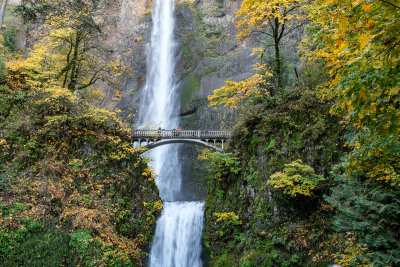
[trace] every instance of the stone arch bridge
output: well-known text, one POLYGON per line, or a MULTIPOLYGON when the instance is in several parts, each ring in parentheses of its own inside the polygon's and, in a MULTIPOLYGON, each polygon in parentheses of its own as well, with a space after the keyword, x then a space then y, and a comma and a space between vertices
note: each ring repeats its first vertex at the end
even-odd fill
POLYGON ((187 143, 200 145, 209 148, 222 152, 224 149, 224 145, 231 137, 231 131, 198 130, 132 130, 132 142, 138 142, 139 146, 146 147, 150 149, 163 145, 177 143, 187 143))

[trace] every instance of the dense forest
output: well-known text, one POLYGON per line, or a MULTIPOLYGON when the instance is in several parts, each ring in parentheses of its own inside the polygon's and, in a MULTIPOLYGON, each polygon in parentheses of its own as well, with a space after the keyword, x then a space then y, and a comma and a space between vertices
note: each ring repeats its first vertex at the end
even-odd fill
MULTIPOLYGON (((246 45, 251 47, 252 72, 243 79, 225 80, 225 84, 208 95, 207 108, 216 108, 215 114, 233 115, 233 135, 224 153, 204 149, 194 158, 196 170, 207 192, 205 203, 205 224, 203 236, 207 266, 327 266, 335 263, 344 266, 399 266, 400 259, 400 4, 395 0, 243 0, 235 15, 235 28, 230 32, 211 30, 202 17, 205 12, 213 12, 214 17, 224 17, 231 0, 208 1, 212 8, 198 11, 201 1, 177 1, 178 20, 190 17, 194 25, 181 48, 179 62, 198 60, 186 42, 207 43, 201 58, 217 58, 218 41, 237 50, 246 45), (236 39, 233 44, 227 41, 229 35, 236 39)), ((0 128, 0 266, 141 266, 145 264, 157 219, 163 207, 155 181, 156 177, 143 154, 146 148, 133 148, 131 141, 134 113, 104 103, 106 98, 114 99, 134 96, 135 90, 121 96, 121 83, 134 79, 144 79, 139 70, 132 70, 110 44, 111 13, 120 1, 98 0, 25 0, 17 4, 4 1, 0 14, 0 128), (109 97, 106 88, 112 88, 113 94, 109 97)), ((186 74, 181 91, 200 87, 200 79, 197 74, 181 71, 186 74)), ((195 106, 203 100, 182 99, 182 112, 209 112, 203 107, 195 106)), ((185 124, 200 128, 194 120, 185 124)), ((146 8, 143 21, 152 13, 146 8)), ((142 39, 136 38, 133 42, 141 45, 142 39)))

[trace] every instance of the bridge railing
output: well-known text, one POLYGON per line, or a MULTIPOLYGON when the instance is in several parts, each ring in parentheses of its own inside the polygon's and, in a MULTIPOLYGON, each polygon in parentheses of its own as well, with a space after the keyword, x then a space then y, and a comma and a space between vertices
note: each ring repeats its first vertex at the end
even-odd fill
POLYGON ((229 139, 231 136, 231 131, 225 131, 203 130, 132 130, 132 138, 135 139, 181 139, 179 138, 188 139, 229 139))

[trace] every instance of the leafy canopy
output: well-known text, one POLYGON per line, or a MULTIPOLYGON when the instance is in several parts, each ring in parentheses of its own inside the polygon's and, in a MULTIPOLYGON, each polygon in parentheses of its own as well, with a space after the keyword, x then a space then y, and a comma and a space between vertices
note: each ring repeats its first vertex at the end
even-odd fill
POLYGON ((217 106, 222 105, 231 109, 236 108, 241 104, 246 101, 252 102, 253 99, 263 98, 269 95, 268 94, 269 83, 266 80, 267 77, 271 77, 273 75, 268 71, 266 71, 266 65, 257 65, 257 63, 253 69, 259 72, 242 81, 237 82, 228 80, 226 81, 224 86, 220 88, 213 91, 213 94, 208 96, 208 99, 210 103, 210 106, 217 106))
POLYGON ((304 16, 301 7, 307 0, 275 0, 271 1, 259 0, 244 0, 242 4, 241 9, 237 11, 237 17, 239 20, 237 23, 237 28, 239 32, 236 37, 240 40, 247 41, 251 40, 252 38, 257 39, 260 46, 253 51, 257 52, 262 58, 268 47, 274 47, 274 54, 276 82, 276 89, 281 92, 283 88, 282 65, 282 58, 280 50, 281 43, 284 37, 303 25, 304 16))
POLYGON ((350 1, 324 0, 312 1, 308 9, 311 22, 309 30, 309 38, 303 44, 308 47, 305 52, 306 57, 311 61, 323 58, 331 79, 321 89, 321 95, 326 98, 332 98, 335 102, 331 109, 332 113, 345 116, 345 121, 355 128, 356 133, 351 139, 349 143, 353 149, 345 164, 346 174, 352 177, 361 177, 367 180, 382 180, 394 185, 400 185, 399 163, 400 153, 400 63, 400 8, 389 1, 365 0, 350 1))
POLYGON ((46 12, 40 12, 35 9, 31 10, 36 5, 23 4, 19 9, 32 14, 28 16, 20 10, 20 13, 29 17, 42 16, 44 22, 37 32, 38 41, 30 52, 29 56, 26 60, 22 59, 8 63, 8 67, 14 71, 21 72, 27 76, 32 85, 37 86, 54 86, 67 88, 71 91, 82 90, 90 87, 100 80, 107 82, 111 80, 110 75, 119 75, 119 59, 110 60, 106 59, 107 53, 104 47, 102 27, 104 26, 104 21, 99 15, 104 8, 106 0, 94 0, 90 1, 46 1, 46 3, 39 1, 41 5, 46 5, 46 12))
POLYGON ((315 49, 309 51, 307 55, 311 58, 321 57, 326 59, 326 63, 331 79, 323 90, 324 97, 335 97, 337 101, 336 105, 332 108, 332 112, 340 114, 345 113, 348 120, 357 128, 362 129, 366 126, 383 134, 398 133, 400 127, 399 90, 400 77, 398 74, 400 70, 400 38, 399 34, 400 28, 400 9, 381 1, 371 0, 342 1, 332 0, 317 0, 312 3, 309 9, 310 13, 309 17, 312 22, 311 31, 312 44, 315 49))

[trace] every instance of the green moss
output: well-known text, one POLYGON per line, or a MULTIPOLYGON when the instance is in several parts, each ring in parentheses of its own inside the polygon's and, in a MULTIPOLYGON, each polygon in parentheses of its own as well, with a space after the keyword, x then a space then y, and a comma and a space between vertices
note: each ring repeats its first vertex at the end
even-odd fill
POLYGON ((182 56, 186 56, 193 57, 193 54, 191 50, 187 44, 184 44, 182 48, 181 53, 182 56))
POLYGON ((196 91, 200 88, 200 81, 201 77, 196 73, 192 72, 185 80, 181 88, 180 97, 180 104, 182 108, 192 100, 194 96, 196 91))

